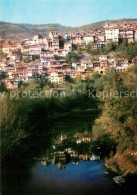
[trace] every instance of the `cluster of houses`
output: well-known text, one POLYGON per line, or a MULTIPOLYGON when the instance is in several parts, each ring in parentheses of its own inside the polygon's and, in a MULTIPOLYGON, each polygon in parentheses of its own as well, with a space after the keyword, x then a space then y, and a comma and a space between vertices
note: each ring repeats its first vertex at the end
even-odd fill
MULTIPOLYGON (((56 31, 50 31, 48 37, 44 37, 39 34, 36 35, 31 38, 22 39, 18 41, 18 40, 5 39, 0 38, 1 50, 4 56, 0 61, 0 72, 4 72, 6 76, 5 81, 7 88, 11 89, 16 88, 23 82, 29 82, 36 78, 39 79, 44 78, 51 82, 56 83, 62 83, 65 81, 66 75, 70 76, 71 78, 75 78, 80 75, 83 80, 88 76, 89 76, 95 71, 100 73, 104 73, 108 67, 113 67, 117 71, 122 71, 128 68, 129 64, 128 60, 123 58, 116 58, 112 56, 102 55, 99 56, 98 60, 91 60, 91 57, 87 59, 82 59, 77 63, 70 63, 66 58, 69 52, 71 52, 73 48, 73 45, 76 45, 85 47, 88 43, 92 43, 94 48, 103 47, 110 41, 118 42, 122 39, 130 43, 131 42, 137 41, 137 27, 133 25, 126 24, 125 26, 115 26, 111 27, 107 25, 103 28, 84 31, 80 33, 64 34, 65 35, 60 34, 56 31)), ((137 58, 133 59, 133 63, 137 62, 137 58)))
POLYGON ((87 161, 91 160, 92 161, 96 161, 100 160, 100 156, 99 155, 95 155, 92 151, 90 151, 87 144, 87 151, 83 152, 85 153, 79 151, 77 148, 77 150, 71 147, 71 144, 70 147, 66 146, 64 146, 63 142, 65 139, 66 143, 69 139, 72 141, 77 144, 86 143, 92 142, 91 141, 91 133, 89 133, 86 131, 82 133, 80 133, 78 132, 73 135, 75 136, 70 136, 70 137, 65 134, 60 136, 55 141, 53 146, 47 152, 46 156, 43 157, 41 161, 41 162, 44 166, 48 166, 50 163, 55 164, 58 168, 59 169, 65 169, 67 164, 70 162, 75 165, 78 165, 80 160, 87 161))
POLYGON ((67 164, 70 162, 72 162, 72 164, 77 165, 78 165, 80 160, 87 161, 91 160, 92 161, 98 161, 100 160, 100 156, 99 155, 91 154, 93 153, 89 154, 79 154, 79 152, 71 148, 67 148, 63 150, 58 150, 54 152, 49 153, 48 152, 46 156, 42 158, 41 163, 45 166, 47 166, 51 164, 49 163, 56 164, 59 170, 60 169, 65 169, 67 164), (69 161, 68 159, 69 156, 69 161))
POLYGON ((106 38, 106 42, 112 41, 115 42, 119 43, 119 42, 123 41, 127 41, 129 43, 133 43, 131 42, 137 41, 137 29, 136 25, 125 24, 125 25, 121 27, 117 26, 110 26, 108 25, 105 29, 106 38))

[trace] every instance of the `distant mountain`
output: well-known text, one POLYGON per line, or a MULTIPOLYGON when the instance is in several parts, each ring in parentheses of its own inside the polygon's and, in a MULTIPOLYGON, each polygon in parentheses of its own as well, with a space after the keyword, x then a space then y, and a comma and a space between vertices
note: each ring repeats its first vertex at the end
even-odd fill
MULTIPOLYGON (((42 24, 38 25, 26 24, 17 24, 4 22, 0 22, 0 36, 2 36, 6 38, 21 38, 30 37, 35 34, 39 33, 43 35, 47 35, 49 31, 54 30, 56 30, 60 32, 60 33, 71 32, 87 30, 91 29, 96 28, 98 29, 103 27, 106 23, 106 21, 100 21, 102 22, 98 22, 86 25, 79 27, 75 27, 63 26, 59 24, 42 24)), ((137 19, 119 19, 117 20, 113 20, 109 21, 109 24, 112 25, 118 24, 119 25, 126 23, 135 23, 137 26, 137 19)))
POLYGON ((40 25, 24 24, 16 24, 4 22, 0 22, 0 36, 12 38, 12 37, 16 37, 20 38, 29 37, 35 34, 39 33, 45 35, 47 35, 48 32, 52 30, 56 30, 60 32, 60 33, 67 32, 72 30, 72 27, 69 27, 63 26, 59 24, 44 24, 46 25, 42 24, 40 25))

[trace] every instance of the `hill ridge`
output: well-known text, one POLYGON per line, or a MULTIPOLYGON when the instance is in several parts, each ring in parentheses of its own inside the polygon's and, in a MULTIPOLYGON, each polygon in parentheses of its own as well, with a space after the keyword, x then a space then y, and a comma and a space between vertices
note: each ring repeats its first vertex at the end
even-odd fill
MULTIPOLYGON (((21 24, 16 23, 12 23, 8 22, 0 21, 0 36, 2 36, 5 38, 15 38, 13 37, 21 38, 33 36, 34 34, 39 33, 43 35, 47 35, 49 31, 54 30, 56 30, 60 32, 60 33, 71 32, 86 30, 88 30, 94 28, 100 28, 104 26, 107 20, 105 21, 101 21, 93 23, 80 26, 76 27, 67 26, 56 23, 42 24, 33 24, 19 23, 21 24)), ((121 19, 118 19, 108 20, 111 26, 112 23, 113 25, 118 24, 118 25, 126 22, 129 23, 135 23, 137 26, 137 19, 131 18, 125 18, 121 19)))

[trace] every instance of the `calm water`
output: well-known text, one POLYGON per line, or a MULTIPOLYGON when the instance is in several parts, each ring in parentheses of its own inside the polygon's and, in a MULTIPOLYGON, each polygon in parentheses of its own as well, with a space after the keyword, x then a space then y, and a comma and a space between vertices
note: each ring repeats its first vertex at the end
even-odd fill
POLYGON ((105 170, 103 167, 104 162, 102 160, 100 161, 86 161, 80 160, 78 164, 76 165, 72 164, 72 162, 68 163, 65 168, 60 170, 57 166, 51 163, 47 166, 43 165, 40 161, 32 168, 31 172, 32 176, 30 180, 29 185, 30 188, 34 194, 55 194, 62 195, 69 194, 67 195, 76 194, 109 194, 122 194, 122 188, 121 188, 115 184, 111 177, 105 175, 105 170))
POLYGON ((48 157, 43 156, 42 160, 35 159, 31 164, 28 157, 28 160, 24 159, 18 159, 19 163, 17 163, 17 159, 10 159, 10 164, 6 163, 5 168, 2 175, 2 195, 73 195, 78 194, 83 195, 87 195, 91 194, 96 195, 132 195, 130 194, 136 195, 136 186, 135 181, 128 184, 124 184, 123 186, 120 186, 114 182, 113 178, 114 176, 105 174, 104 161, 102 160, 95 161, 78 159, 74 161, 74 158, 66 160, 62 154, 58 160, 54 161, 52 155, 50 160, 53 161, 45 160, 48 157), (27 163, 30 163, 30 167, 25 168, 27 163))
POLYGON ((89 136, 89 133, 85 134, 85 129, 90 131, 91 124, 81 122, 79 119, 80 124, 68 123, 66 124, 63 120, 61 124, 56 124, 56 128, 51 131, 51 134, 45 133, 38 133, 23 141, 21 145, 17 147, 15 151, 12 155, 8 157, 5 162, 2 162, 2 195, 78 195, 133 195, 137 194, 135 191, 137 182, 131 182, 127 183, 122 186, 117 185, 113 180, 113 176, 105 174, 104 162, 102 159, 97 161, 91 161, 90 158, 92 156, 92 152, 90 149, 90 140, 82 145, 77 143, 77 141, 89 136), (70 132, 67 135, 66 132, 70 132))

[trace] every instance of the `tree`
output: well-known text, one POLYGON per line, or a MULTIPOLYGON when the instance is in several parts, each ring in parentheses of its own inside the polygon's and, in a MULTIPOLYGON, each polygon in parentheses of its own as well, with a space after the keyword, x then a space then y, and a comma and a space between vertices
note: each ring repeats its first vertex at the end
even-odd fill
POLYGON ((8 91, 7 90, 5 83, 2 81, 0 81, 0 92, 8 91))
POLYGON ((63 38, 61 37, 63 36, 59 36, 59 48, 62 49, 64 48, 64 42, 65 42, 63 38))
POLYGON ((34 61, 40 58, 40 56, 38 55, 33 55, 32 58, 33 62, 34 61))
POLYGON ((73 52, 69 52, 66 58, 70 63, 78 62, 80 60, 80 56, 74 52, 72 51, 73 52))
POLYGON ((118 46, 116 43, 112 42, 110 43, 108 43, 104 49, 104 53, 107 54, 110 52, 112 52, 116 51, 116 50, 118 46))
POLYGON ((74 83, 74 80, 69 76, 71 75, 65 75, 65 81, 72 83, 74 83))
POLYGON ((73 52, 75 50, 77 50, 78 46, 74 44, 72 44, 72 48, 73 52))

